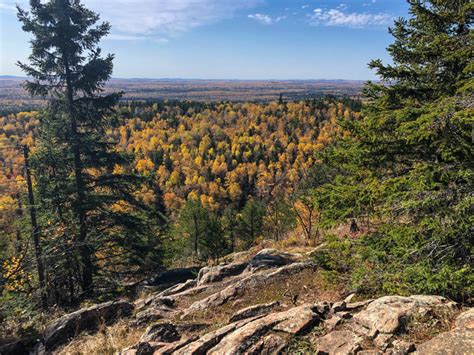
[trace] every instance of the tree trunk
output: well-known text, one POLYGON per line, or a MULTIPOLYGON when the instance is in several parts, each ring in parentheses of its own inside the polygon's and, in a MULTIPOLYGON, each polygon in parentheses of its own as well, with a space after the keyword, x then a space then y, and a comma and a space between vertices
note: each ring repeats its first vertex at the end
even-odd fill
POLYGON ((85 185, 83 177, 83 169, 80 151, 80 138, 78 132, 77 122, 75 114, 73 96, 73 90, 67 56, 63 54, 65 69, 67 89, 67 100, 71 126, 71 131, 73 139, 74 169, 77 194, 77 213, 79 221, 79 236, 78 240, 79 244, 82 267, 82 289, 85 297, 90 297, 93 293, 93 270, 91 256, 92 252, 87 239, 88 232, 85 205, 86 198, 85 189, 85 185))
POLYGON ((194 234, 194 252, 196 259, 198 256, 198 240, 199 236, 197 216, 194 213, 193 217, 194 227, 195 236, 194 234))
POLYGON ((44 268, 42 257, 42 253, 41 248, 39 237, 40 231, 37 223, 36 212, 32 183, 29 165, 29 155, 28 148, 25 144, 23 147, 26 181, 27 181, 28 197, 29 209, 31 221, 32 229, 32 237, 34 245, 37 268, 38 277, 40 289, 41 304, 43 309, 47 309, 47 301, 44 268))

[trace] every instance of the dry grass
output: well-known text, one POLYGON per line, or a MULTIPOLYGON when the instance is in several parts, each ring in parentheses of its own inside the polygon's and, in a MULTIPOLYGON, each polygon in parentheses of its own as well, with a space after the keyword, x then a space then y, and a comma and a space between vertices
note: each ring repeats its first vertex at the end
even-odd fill
MULTIPOLYGON (((202 310, 185 317, 185 321, 202 322, 217 324, 226 324, 230 316, 237 311, 246 307, 258 304, 269 303, 275 301, 280 301, 281 305, 280 309, 291 307, 308 303, 313 303, 321 301, 337 301, 341 300, 344 289, 342 285, 328 283, 318 271, 309 270, 305 270, 299 273, 267 283, 264 287, 252 287, 247 290, 235 300, 231 300, 225 304, 211 309, 202 310)), ((201 300, 205 295, 200 295, 201 300)))
POLYGON ((460 314, 460 309, 452 310, 447 310, 443 308, 436 308, 426 314, 417 314, 408 321, 403 330, 403 334, 400 335, 408 341, 418 344, 426 341, 441 333, 451 330, 456 318, 460 314))
POLYGON ((123 349, 136 343, 137 343, 144 331, 144 328, 139 328, 129 327, 127 321, 122 320, 109 327, 103 327, 99 332, 90 335, 86 334, 78 337, 64 347, 58 350, 57 353, 65 355, 80 354, 88 355, 93 354, 103 355, 114 354, 123 349))

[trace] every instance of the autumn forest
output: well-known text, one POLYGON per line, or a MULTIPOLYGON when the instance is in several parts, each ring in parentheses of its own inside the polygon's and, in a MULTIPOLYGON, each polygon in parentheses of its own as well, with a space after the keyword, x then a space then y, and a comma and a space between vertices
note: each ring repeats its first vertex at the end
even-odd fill
POLYGON ((101 53, 101 41, 109 35, 111 26, 78 0, 33 1, 15 11, 23 31, 31 35, 29 58, 17 64, 26 78, 5 82, 0 119, 0 339, 36 339, 47 321, 85 305, 136 296, 133 291, 166 270, 183 270, 220 265, 229 258, 270 248, 308 254, 323 289, 347 295, 353 293, 362 299, 390 295, 437 294, 467 306, 472 305, 474 292, 473 253, 473 85, 472 2, 461 0, 408 1, 409 19, 396 19, 389 31, 393 42, 387 49, 392 64, 376 59, 368 64, 380 79, 366 83, 260 82, 130 82, 112 81, 115 56, 101 53))

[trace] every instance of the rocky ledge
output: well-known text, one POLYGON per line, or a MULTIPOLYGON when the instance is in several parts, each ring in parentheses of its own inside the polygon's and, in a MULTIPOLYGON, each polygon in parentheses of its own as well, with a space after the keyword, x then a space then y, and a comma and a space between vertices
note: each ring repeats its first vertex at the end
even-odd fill
MULTIPOLYGON (((474 354, 474 311, 440 296, 415 295, 410 297, 392 296, 356 301, 357 295, 322 300, 317 285, 304 283, 317 272, 316 265, 303 254, 283 253, 273 249, 265 249, 245 261, 231 262, 216 266, 202 268, 195 279, 177 278, 181 283, 166 279, 169 286, 134 302, 122 301, 103 303, 64 316, 48 325, 40 343, 30 353, 53 353, 70 340, 85 332, 94 333, 100 325, 109 325, 121 318, 126 319, 130 327, 144 330, 139 342, 118 352, 123 355, 169 354, 284 354, 289 353, 346 354, 474 354), (274 300, 269 295, 269 290, 275 290, 274 300), (286 294, 296 287, 298 292, 286 294)), ((0 348, 0 354, 17 353, 23 344, 8 344, 0 348)))

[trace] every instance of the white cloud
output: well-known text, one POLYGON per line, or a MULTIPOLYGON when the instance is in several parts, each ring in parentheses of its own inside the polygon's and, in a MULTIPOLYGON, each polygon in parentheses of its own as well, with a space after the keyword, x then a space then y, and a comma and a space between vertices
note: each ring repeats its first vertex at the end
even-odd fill
POLYGON ((280 16, 276 18, 275 21, 275 22, 279 22, 284 20, 287 19, 287 16, 280 16))
POLYGON ((0 11, 4 10, 9 11, 16 11, 16 7, 15 7, 14 3, 10 4, 4 2, 0 2, 0 11))
POLYGON ((307 8, 310 6, 308 5, 304 5, 300 7, 303 9, 307 8))
POLYGON ((108 40, 120 40, 131 41, 144 40, 148 38, 145 36, 126 35, 120 34, 112 34, 114 33, 110 34, 106 37, 103 39, 108 40))
MULTIPOLYGON (((129 40, 139 37, 155 38, 172 37, 191 30, 197 27, 217 22, 224 19, 232 18, 238 11, 252 8, 261 4, 263 0, 143 0, 83 0, 85 5, 100 14, 102 19, 109 21, 112 25, 112 31, 116 39, 129 40)), ((0 0, 0 9, 13 7, 16 2, 28 9, 28 0, 0 0)))
POLYGON ((370 26, 379 26, 392 24, 391 23, 393 19, 389 14, 383 13, 379 13, 375 14, 371 13, 359 13, 355 12, 349 13, 344 12, 338 9, 332 9, 325 11, 323 9, 319 8, 314 10, 310 17, 310 24, 317 26, 319 25, 330 26, 365 27, 370 26))
POLYGON ((256 14, 252 14, 248 15, 248 18, 255 20, 263 24, 269 25, 270 24, 274 21, 273 20, 269 15, 257 13, 256 14))

